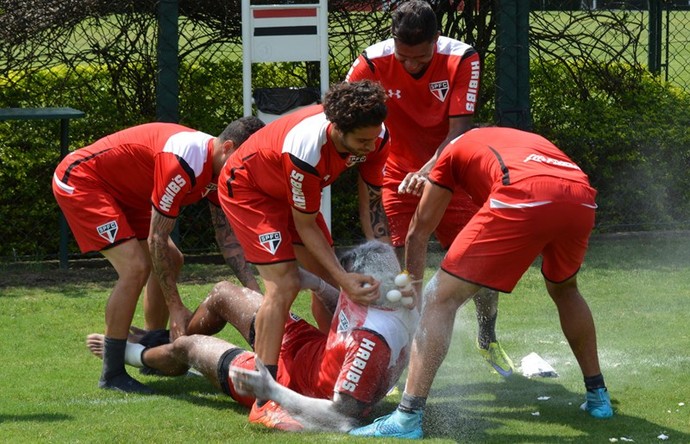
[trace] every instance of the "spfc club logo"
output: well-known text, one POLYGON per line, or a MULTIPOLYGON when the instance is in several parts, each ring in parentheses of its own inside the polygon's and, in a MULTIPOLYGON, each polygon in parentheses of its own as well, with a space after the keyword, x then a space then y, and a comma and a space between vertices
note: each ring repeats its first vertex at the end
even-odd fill
POLYGON ((282 240, 280 232, 273 232, 271 233, 267 233, 259 235, 259 241, 263 248, 274 256, 282 240))
POLYGON ((105 239, 110 243, 112 243, 115 241, 118 229, 117 221, 112 221, 97 227, 97 231, 100 236, 105 239))
POLYGON ((337 332, 343 332, 348 330, 350 325, 349 319, 347 318, 346 314, 342 311, 340 311, 338 317, 339 322, 338 323, 337 332))
POLYGON ((349 168, 359 163, 362 163, 366 161, 367 157, 366 155, 362 156, 358 156, 350 155, 346 161, 346 167, 349 168))
POLYGON ((444 102, 449 90, 449 81, 445 80, 443 81, 433 82, 429 84, 430 91, 439 101, 444 102))

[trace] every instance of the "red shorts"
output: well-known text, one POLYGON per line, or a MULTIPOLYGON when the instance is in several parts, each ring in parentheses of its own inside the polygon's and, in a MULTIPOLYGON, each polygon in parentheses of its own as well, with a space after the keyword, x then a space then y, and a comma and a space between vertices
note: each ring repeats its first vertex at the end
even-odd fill
MULTIPOLYGON (((303 381, 311 381, 309 374, 314 371, 318 371, 328 336, 304 320, 295 320, 291 318, 286 324, 280 354, 278 367, 277 382, 302 394, 311 392, 312 387, 304 387, 303 381)), ((236 356, 229 365, 251 370, 255 370, 255 353, 246 351, 236 356)), ((232 398, 239 403, 251 407, 255 398, 240 395, 236 391, 228 373, 227 378, 227 384, 232 398)))
MULTIPOLYGON (((219 182, 219 197, 222 208, 236 235, 248 262, 261 265, 287 261, 295 259, 293 244, 303 244, 294 225, 291 206, 287 202, 287 198, 279 200, 262 193, 232 184, 233 197, 228 196, 227 184, 219 182)), ((329 245, 333 244, 331 236, 322 214, 317 215, 317 222, 329 245)))
MULTIPOLYGON (((396 180, 386 180, 382 192, 382 199, 388 222, 391 242, 394 247, 404 247, 409 225, 421 197, 410 194, 401 194, 397 192, 400 181, 396 180)), ((447 208, 443 217, 435 231, 435 236, 445 250, 449 247, 459 232, 469 221, 478 209, 467 193, 454 193, 453 197, 447 208)))
POLYGON ((463 280, 506 293, 510 293, 524 273, 541 253, 542 259, 542 273, 547 280, 556 283, 565 281, 577 273, 584 259, 590 234, 594 226, 596 190, 586 185, 555 178, 539 177, 521 181, 493 192, 485 204, 458 235, 440 265, 443 270, 463 280))
POLYGON ((110 193, 108 193, 98 181, 78 176, 70 177, 70 185, 62 183, 55 174, 53 178, 52 186, 54 195, 68 223, 82 253, 104 250, 128 239, 135 238, 142 240, 147 238, 149 233, 151 216, 151 207, 144 209, 123 209, 110 193))

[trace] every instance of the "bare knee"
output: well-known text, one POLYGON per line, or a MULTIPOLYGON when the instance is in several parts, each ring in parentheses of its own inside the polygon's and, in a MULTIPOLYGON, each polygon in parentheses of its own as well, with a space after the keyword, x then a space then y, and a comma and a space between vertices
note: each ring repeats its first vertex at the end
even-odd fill
POLYGON ((137 282, 143 288, 149 277, 151 269, 149 261, 143 255, 134 255, 127 260, 115 265, 116 270, 120 279, 129 281, 130 282, 137 282))
POLYGON ((565 281, 560 283, 556 283, 546 280, 545 281, 546 287, 549 294, 553 300, 557 302, 559 299, 577 297, 582 297, 580 293, 577 285, 577 281, 575 275, 573 277, 565 281))
POLYGON ((186 361, 189 353, 195 342, 194 337, 199 335, 192 335, 188 336, 181 336, 176 339, 172 344, 172 351, 174 356, 179 360, 186 361))
POLYGON ((278 283, 272 286, 268 286, 265 294, 264 295, 264 300, 273 306, 287 313, 301 288, 300 283, 299 276, 296 272, 294 276, 286 276, 278 283))

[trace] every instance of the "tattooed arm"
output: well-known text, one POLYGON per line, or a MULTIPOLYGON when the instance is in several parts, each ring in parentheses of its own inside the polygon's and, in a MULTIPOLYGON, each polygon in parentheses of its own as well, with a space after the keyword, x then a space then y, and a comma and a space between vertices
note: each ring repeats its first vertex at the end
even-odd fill
POLYGON ((209 202, 209 206, 211 217, 215 230, 216 241, 225 260, 244 287, 245 286, 260 293, 262 292, 254 275, 249 263, 246 262, 242 249, 224 213, 221 208, 209 202))
POLYGON ((153 207, 150 230, 148 238, 148 245, 152 263, 153 272, 158 280, 170 314, 170 329, 171 341, 186 333, 186 326, 192 314, 190 310, 185 307, 181 299, 177 286, 177 279, 183 263, 183 256, 170 237, 177 219, 164 216, 159 213, 153 207))
POLYGON ((358 176, 359 214, 360 221, 364 235, 367 240, 377 239, 383 242, 390 242, 387 220, 382 203, 382 191, 381 187, 376 187, 369 184, 364 181, 361 176, 358 176))

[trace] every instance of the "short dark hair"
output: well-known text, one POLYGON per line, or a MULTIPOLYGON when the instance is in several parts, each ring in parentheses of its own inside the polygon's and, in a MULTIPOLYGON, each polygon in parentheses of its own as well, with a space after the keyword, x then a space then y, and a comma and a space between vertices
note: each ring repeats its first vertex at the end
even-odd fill
POLYGON ((392 25, 391 29, 393 37, 402 44, 412 46, 433 41, 438 32, 438 23, 436 15, 430 4, 422 0, 411 0, 401 4, 392 14, 392 25))
POLYGON ((246 116, 248 117, 243 117, 232 122, 226 127, 218 137, 221 143, 231 139, 237 148, 248 139, 255 132, 265 126, 264 122, 257 117, 253 116, 246 116))
POLYGON ((381 85, 370 80, 364 80, 355 82, 342 82, 334 85, 325 93, 323 104, 325 116, 343 133, 348 133, 360 128, 381 125, 387 116, 387 109, 385 103, 387 96, 381 85))

